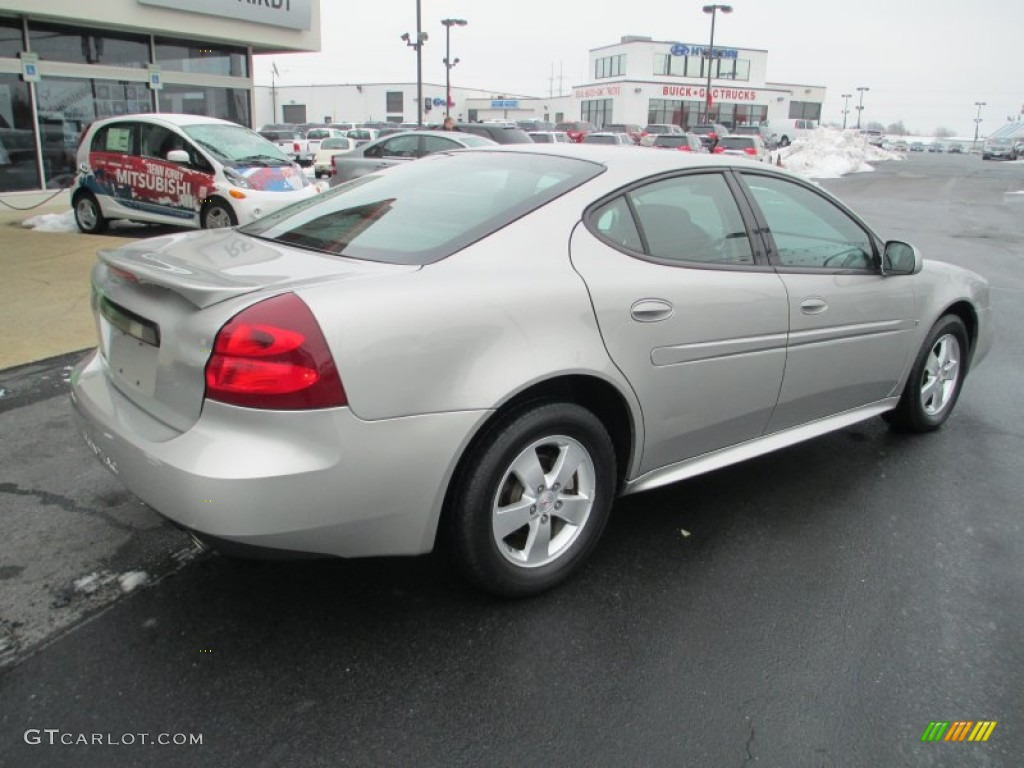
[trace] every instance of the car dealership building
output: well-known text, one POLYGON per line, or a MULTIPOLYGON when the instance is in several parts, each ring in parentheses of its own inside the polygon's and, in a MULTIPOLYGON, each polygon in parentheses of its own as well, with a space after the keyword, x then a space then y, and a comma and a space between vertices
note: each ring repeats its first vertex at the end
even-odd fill
POLYGON ((320 50, 320 5, 318 0, 93 0, 5 0, 0 7, 0 194, 65 187, 75 174, 75 152, 80 132, 96 117, 157 111, 202 114, 251 125, 253 121, 252 55, 261 53, 306 52, 320 50))

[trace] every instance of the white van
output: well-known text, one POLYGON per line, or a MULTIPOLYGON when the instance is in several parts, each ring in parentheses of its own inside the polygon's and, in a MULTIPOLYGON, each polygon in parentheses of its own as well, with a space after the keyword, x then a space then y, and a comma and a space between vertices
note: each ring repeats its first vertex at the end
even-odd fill
POLYGON ((775 130, 776 124, 773 123, 773 131, 777 136, 779 146, 784 147, 789 146, 795 139, 810 135, 818 126, 818 121, 805 119, 792 119, 781 122, 778 126, 779 130, 775 130))
POLYGON ((125 219, 198 228, 228 227, 249 222, 299 200, 313 196, 317 190, 299 167, 268 140, 233 122, 203 116, 176 114, 138 114, 97 120, 88 127, 77 149, 78 174, 72 192, 72 204, 77 225, 84 233, 102 232, 110 219, 125 219))

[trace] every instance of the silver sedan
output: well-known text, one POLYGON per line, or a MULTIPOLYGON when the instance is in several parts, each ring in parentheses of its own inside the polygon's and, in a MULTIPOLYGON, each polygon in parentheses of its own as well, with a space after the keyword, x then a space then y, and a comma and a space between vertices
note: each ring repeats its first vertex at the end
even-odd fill
POLYGON ((615 497, 672 483, 881 415, 896 429, 925 432, 939 428, 952 413, 967 374, 989 352, 992 336, 988 286, 977 274, 923 257, 908 243, 881 240, 864 222, 821 188, 785 171, 727 158, 624 147, 519 145, 441 154, 351 182, 238 229, 171 235, 101 252, 91 278, 100 346, 73 374, 72 398, 86 445, 127 487, 168 518, 226 553, 271 550, 349 557, 429 553, 440 539, 469 579, 492 593, 523 596, 550 588, 579 568, 602 534, 615 497))
POLYGON ((394 134, 366 143, 352 151, 332 158, 331 186, 381 170, 435 153, 469 147, 497 146, 496 142, 488 138, 460 131, 422 131, 418 130, 394 134))

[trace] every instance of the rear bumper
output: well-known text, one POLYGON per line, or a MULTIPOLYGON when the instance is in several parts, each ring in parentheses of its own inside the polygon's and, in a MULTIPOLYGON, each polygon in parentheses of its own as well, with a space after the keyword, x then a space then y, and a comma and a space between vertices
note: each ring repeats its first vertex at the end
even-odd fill
POLYGON ((457 460, 486 411, 443 413, 367 422, 356 418, 348 408, 301 412, 259 411, 207 401, 199 420, 185 432, 177 432, 153 420, 111 385, 97 353, 74 369, 71 396, 77 424, 87 445, 126 487, 161 514, 181 526, 207 536, 248 546, 348 557, 418 554, 431 551, 444 495, 457 460))

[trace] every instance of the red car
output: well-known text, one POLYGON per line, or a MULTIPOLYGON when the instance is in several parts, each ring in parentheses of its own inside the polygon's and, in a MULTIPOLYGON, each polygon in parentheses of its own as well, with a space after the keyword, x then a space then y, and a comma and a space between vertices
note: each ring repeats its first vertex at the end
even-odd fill
POLYGON ((579 121, 570 121, 557 124, 554 130, 566 132, 573 143, 580 143, 586 135, 597 130, 595 126, 587 122, 579 121))

